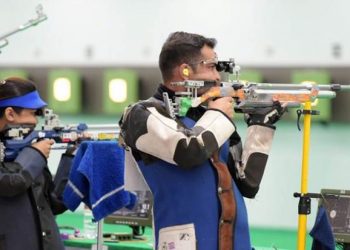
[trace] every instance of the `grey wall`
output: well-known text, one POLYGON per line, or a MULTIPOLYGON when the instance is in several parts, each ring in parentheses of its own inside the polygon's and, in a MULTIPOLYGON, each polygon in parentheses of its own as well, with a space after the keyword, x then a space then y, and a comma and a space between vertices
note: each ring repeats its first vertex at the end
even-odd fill
MULTIPOLYGON (((217 48, 218 55, 222 59, 234 57, 243 68, 254 68, 262 70, 266 81, 275 82, 281 81, 290 82, 290 71, 296 68, 324 68, 330 70, 334 81, 345 84, 350 83, 347 72, 350 65, 350 33, 345 31, 350 24, 348 13, 350 2, 346 0, 340 0, 330 3, 326 0, 219 0, 214 2, 207 0, 176 0, 172 1, 156 0, 100 0, 63 0, 59 1, 49 0, 45 1, 31 0, 0 0, 0 36, 19 27, 35 15, 35 7, 41 3, 48 20, 8 38, 9 45, 2 49, 0 56, 0 68, 16 67, 29 69, 33 79, 37 81, 44 94, 46 89, 46 73, 48 69, 57 67, 76 68, 82 72, 86 87, 83 94, 90 99, 85 106, 87 112, 98 113, 101 95, 91 95, 100 91, 101 69, 106 68, 115 68, 126 67, 136 69, 142 80, 140 98, 145 98, 152 94, 154 88, 160 80, 160 75, 157 69, 157 59, 162 44, 170 32, 181 30, 199 33, 217 38, 219 42, 217 48)), ((350 107, 349 98, 342 94, 334 102, 334 120, 350 121, 349 115, 345 107, 350 107)))
POLYGON ((346 29, 350 24, 348 13, 350 2, 346 0, 329 1, 325 0, 219 0, 214 2, 209 0, 176 0, 172 1, 156 0, 100 0, 62 0, 58 1, 50 0, 45 1, 31 0, 0 0, 0 34, 16 28, 33 16, 35 6, 41 2, 48 17, 47 21, 10 38, 10 45, 3 49, 3 53, 0 57, 0 65, 91 65, 111 64, 137 66, 155 66, 161 45, 171 31, 182 30, 199 33, 219 39, 218 53, 221 58, 235 57, 238 63, 246 65, 272 66, 291 65, 303 66, 307 65, 342 66, 350 64, 350 36, 346 29))

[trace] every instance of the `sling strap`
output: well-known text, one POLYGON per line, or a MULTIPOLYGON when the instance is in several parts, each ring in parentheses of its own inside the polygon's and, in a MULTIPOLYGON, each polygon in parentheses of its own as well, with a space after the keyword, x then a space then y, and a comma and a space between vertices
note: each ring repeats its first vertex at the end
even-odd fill
POLYGON ((218 233, 219 245, 218 250, 233 250, 233 227, 235 222, 236 210, 236 204, 232 187, 232 178, 227 166, 227 165, 219 160, 219 151, 215 151, 211 158, 212 164, 216 170, 218 175, 218 196, 220 201, 221 207, 221 213, 219 223, 219 229, 218 233))

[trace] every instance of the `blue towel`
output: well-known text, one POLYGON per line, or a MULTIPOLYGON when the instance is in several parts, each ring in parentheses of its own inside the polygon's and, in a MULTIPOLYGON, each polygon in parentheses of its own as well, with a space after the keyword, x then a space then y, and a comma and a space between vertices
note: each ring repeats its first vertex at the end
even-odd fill
POLYGON ((123 207, 132 208, 137 200, 134 194, 124 190, 124 149, 120 148, 116 141, 88 141, 82 143, 79 148, 74 159, 68 182, 65 188, 63 196, 63 200, 68 209, 73 211, 79 206, 80 202, 84 202, 92 211, 95 220, 97 221, 123 207))
POLYGON ((315 222, 315 224, 310 233, 311 236, 313 237, 312 250, 334 250, 335 248, 335 243, 333 234, 331 226, 327 216, 327 212, 323 206, 319 206, 318 213, 315 222))

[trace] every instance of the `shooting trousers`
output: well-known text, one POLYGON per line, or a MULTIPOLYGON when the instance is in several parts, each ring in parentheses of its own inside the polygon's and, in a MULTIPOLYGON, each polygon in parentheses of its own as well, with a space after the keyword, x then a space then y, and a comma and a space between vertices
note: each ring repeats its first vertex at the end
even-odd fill
POLYGON ((219 153, 215 151, 211 159, 213 165, 217 172, 218 176, 218 194, 221 206, 221 214, 219 222, 218 241, 219 245, 217 250, 233 250, 233 237, 234 235, 233 230, 233 226, 235 222, 236 210, 236 204, 232 187, 232 178, 226 164, 219 161, 219 153))

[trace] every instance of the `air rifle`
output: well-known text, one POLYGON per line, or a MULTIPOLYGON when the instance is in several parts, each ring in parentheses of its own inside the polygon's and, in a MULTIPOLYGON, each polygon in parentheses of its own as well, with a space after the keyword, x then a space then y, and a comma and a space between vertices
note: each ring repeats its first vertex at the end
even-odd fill
POLYGON ((274 102, 278 101, 288 107, 297 107, 306 102, 317 102, 317 98, 325 98, 329 99, 335 97, 337 91, 350 91, 350 85, 332 84, 326 84, 318 85, 310 82, 304 83, 261 83, 247 82, 239 80, 240 67, 234 63, 233 58, 228 61, 218 61, 216 65, 217 70, 227 72, 236 76, 235 80, 228 82, 221 82, 218 87, 215 81, 195 80, 188 80, 181 82, 173 82, 172 85, 177 86, 184 86, 186 91, 176 92, 174 100, 170 100, 167 93, 163 93, 163 98, 168 112, 173 119, 176 116, 185 116, 189 108, 193 107, 197 107, 210 99, 222 97, 232 97, 235 101, 235 111, 239 113, 247 113, 252 114, 260 112, 261 108, 271 107, 274 102), (202 93, 205 88, 204 94, 198 94, 200 88, 202 93))
POLYGON ((245 83, 240 81, 222 82, 220 86, 211 86, 215 83, 208 81, 198 81, 189 80, 181 82, 174 82, 173 85, 186 87, 186 91, 175 93, 175 102, 168 99, 166 92, 163 97, 166 103, 167 108, 172 117, 176 115, 180 116, 184 116, 190 107, 197 107, 212 98, 225 97, 230 97, 234 98, 236 104, 235 111, 241 113, 248 113, 253 114, 259 112, 259 108, 271 107, 275 101, 279 101, 281 104, 286 103, 286 107, 298 107, 303 103, 308 101, 313 102, 320 98, 334 98, 337 91, 350 91, 350 85, 331 84, 327 85, 318 85, 310 83, 303 83, 299 84, 289 83, 257 83, 249 82, 245 83), (208 87, 207 91, 201 95, 198 95, 198 88, 208 87))
POLYGON ((15 159, 19 151, 23 148, 30 145, 37 140, 47 139, 51 139, 64 146, 53 148, 58 149, 66 148, 70 145, 77 145, 81 142, 87 140, 117 140, 119 133, 119 126, 112 124, 90 125, 83 123, 75 125, 62 125, 59 119, 58 115, 54 114, 52 110, 48 109, 44 109, 44 116, 45 120, 44 124, 40 130, 33 130, 33 126, 19 125, 12 125, 7 127, 3 133, 3 138, 0 144, 0 161, 11 161, 15 159))

